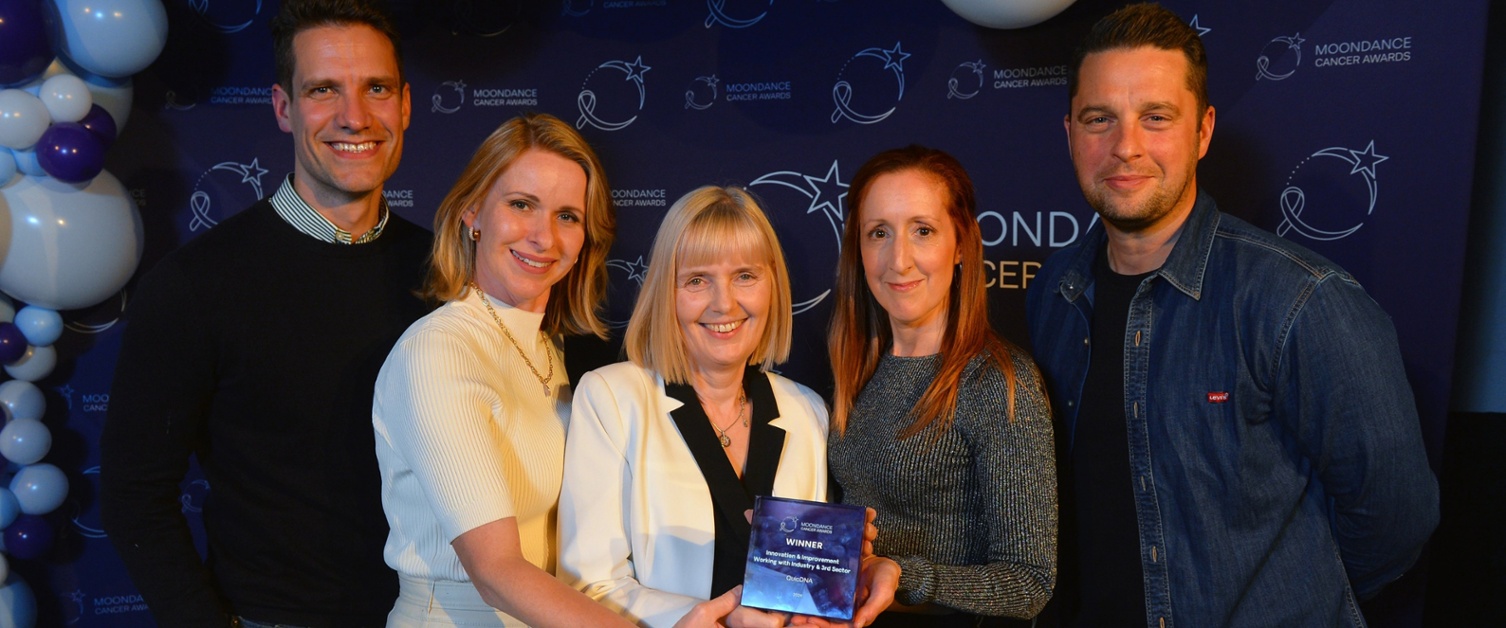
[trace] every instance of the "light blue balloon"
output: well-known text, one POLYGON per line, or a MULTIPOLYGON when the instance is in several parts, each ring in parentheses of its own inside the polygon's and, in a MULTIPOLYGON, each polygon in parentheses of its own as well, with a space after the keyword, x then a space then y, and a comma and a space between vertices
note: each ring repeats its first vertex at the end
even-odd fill
POLYGON ((17 574, 12 573, 5 582, 5 586, 0 589, 0 626, 7 628, 35 628, 37 619, 37 605, 34 593, 27 583, 17 574))
POLYGON ((49 430, 39 419, 17 419, 9 422, 0 432, 0 455, 20 465, 30 465, 40 461, 48 452, 53 439, 49 430))
POLYGON ((155 60, 165 46, 168 29, 168 19, 161 0, 55 0, 55 12, 61 27, 61 40, 55 39, 53 43, 59 52, 85 71, 105 77, 116 78, 128 77, 146 68, 155 60))
POLYGON ((20 419, 41 419, 45 410, 45 398, 40 389, 30 382, 18 380, 10 380, 0 383, 0 406, 4 407, 11 420, 20 419))
MULTIPOLYGON (((20 506, 18 501, 15 496, 8 488, 0 487, 0 530, 2 530, 10 525, 21 513, 20 506)), ((0 535, 0 539, 3 539, 3 535, 0 535)))
POLYGON ((15 158, 9 149, 0 147, 0 187, 3 187, 11 182, 18 172, 18 168, 15 158))
POLYGON ((21 174, 38 177, 47 176, 46 171, 40 166, 35 150, 17 150, 11 152, 17 166, 17 169, 21 174))
POLYGON ((14 323, 20 330, 31 346, 37 347, 50 346, 60 338, 64 328, 62 317, 57 311, 35 306, 26 306, 14 315, 14 323))
POLYGON ((25 465, 16 474, 10 484, 10 489, 15 495, 23 514, 41 515, 52 512, 66 499, 69 485, 66 475, 54 465, 46 463, 25 465))

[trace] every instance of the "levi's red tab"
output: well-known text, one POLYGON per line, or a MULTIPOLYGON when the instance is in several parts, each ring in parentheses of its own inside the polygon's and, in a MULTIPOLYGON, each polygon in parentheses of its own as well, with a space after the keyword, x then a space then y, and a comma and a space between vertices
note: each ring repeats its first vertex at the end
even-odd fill
POLYGON ((1225 403, 1229 398, 1230 394, 1227 392, 1207 392, 1207 399, 1209 403, 1225 403))

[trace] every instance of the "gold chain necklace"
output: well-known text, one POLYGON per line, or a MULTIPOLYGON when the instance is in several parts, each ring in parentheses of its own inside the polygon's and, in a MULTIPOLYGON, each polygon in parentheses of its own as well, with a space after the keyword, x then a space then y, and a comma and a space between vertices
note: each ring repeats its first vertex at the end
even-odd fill
POLYGON ((714 423, 710 424, 717 433, 719 442, 723 448, 729 448, 731 444, 731 440, 726 433, 741 417, 744 428, 748 426, 748 419, 746 415, 748 404, 743 390, 740 389, 738 399, 739 411, 732 421, 723 427, 717 427, 714 423))
POLYGON ((544 396, 548 397, 550 393, 549 383, 552 379, 553 371, 553 363, 552 358, 548 360, 548 373, 542 376, 531 361, 521 345, 510 332, 508 328, 502 321, 477 283, 473 280, 469 285, 477 294, 485 308, 501 329, 505 337, 515 348, 529 369, 541 384, 544 396))

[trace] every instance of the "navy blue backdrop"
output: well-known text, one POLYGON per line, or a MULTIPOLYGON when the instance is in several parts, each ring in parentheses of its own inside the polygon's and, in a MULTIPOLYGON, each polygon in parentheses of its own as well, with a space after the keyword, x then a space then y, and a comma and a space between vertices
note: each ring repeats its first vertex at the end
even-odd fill
MULTIPOLYGON (((611 321, 625 325, 657 224, 675 197, 702 183, 745 184, 765 200, 790 259, 796 305, 796 350, 783 373, 821 390, 829 387, 824 335, 848 181, 865 157, 912 141, 946 149, 966 164, 977 183, 993 319, 1000 332, 1024 345, 1023 293, 1044 258, 1080 237, 1095 219, 1074 182, 1062 125, 1071 48, 1093 21, 1122 2, 1082 0, 1042 25, 1008 32, 975 27, 933 0, 523 0, 420 2, 399 2, 413 106, 403 165, 386 186, 390 206, 424 226, 478 142, 502 120, 524 109, 552 113, 575 124, 601 154, 614 190, 620 230, 611 261, 611 321)), ((1436 467, 1450 389, 1484 47, 1486 0, 1285 0, 1257 3, 1167 1, 1201 31, 1210 56, 1210 93, 1219 121, 1200 179, 1223 208, 1326 255, 1353 272, 1394 319, 1436 467)), ((143 272, 165 253, 272 191, 292 166, 291 141, 277 130, 269 104, 273 73, 267 24, 277 4, 258 0, 167 0, 171 31, 166 50, 153 66, 136 77, 134 111, 106 164, 138 201, 147 232, 143 272)), ((87 310, 66 312, 58 371, 41 382, 56 443, 48 459, 71 476, 70 500, 52 516, 61 532, 54 552, 40 560, 12 562, 38 592, 42 625, 148 626, 152 620, 100 529, 97 502, 98 441, 131 285, 118 296, 87 310)), ((1421 586, 1414 576, 1369 607, 1376 626, 1420 624, 1421 586)), ((183 509, 193 520, 212 486, 192 478, 183 487, 183 509)), ((571 354, 572 366, 612 357, 614 348, 586 346, 571 354)))

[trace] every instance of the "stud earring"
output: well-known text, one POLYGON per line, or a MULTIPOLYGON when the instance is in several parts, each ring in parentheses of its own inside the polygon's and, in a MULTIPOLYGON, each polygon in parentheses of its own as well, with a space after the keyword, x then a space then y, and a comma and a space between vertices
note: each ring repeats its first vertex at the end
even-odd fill
POLYGON ((480 233, 479 229, 473 228, 469 230, 469 236, 470 240, 475 241, 479 240, 480 233))

